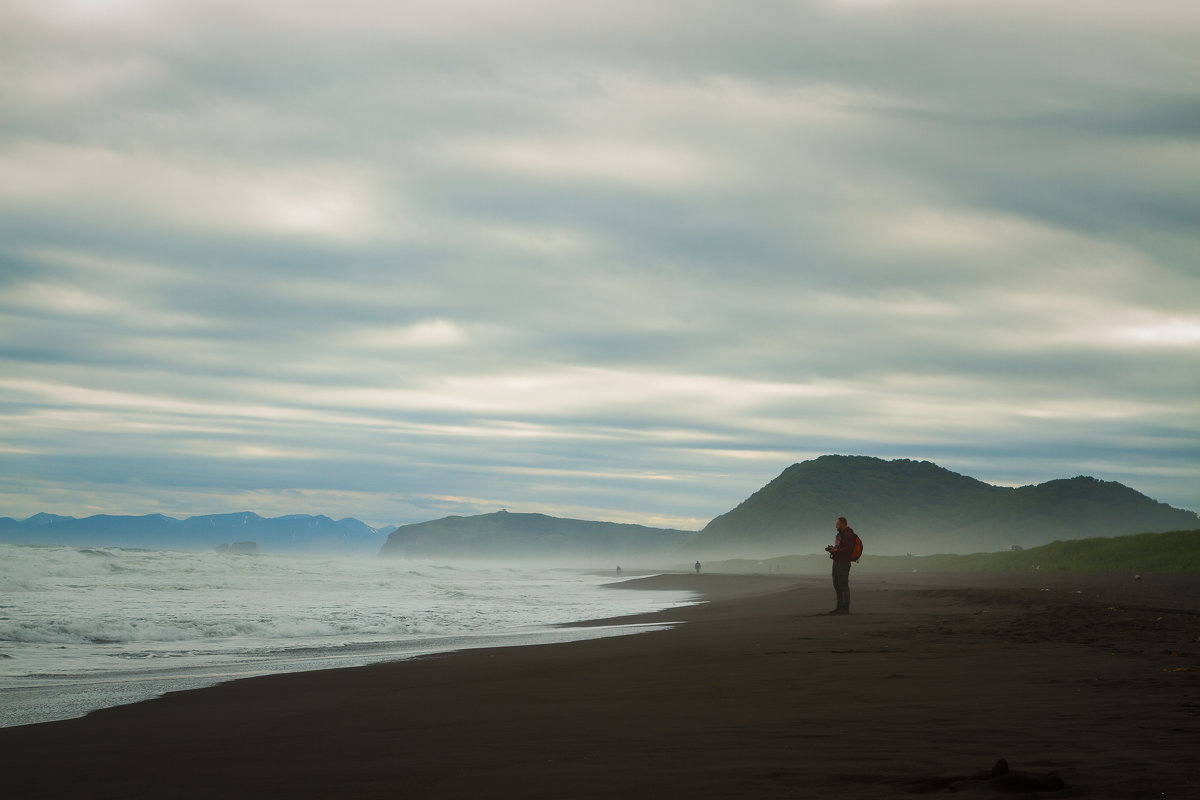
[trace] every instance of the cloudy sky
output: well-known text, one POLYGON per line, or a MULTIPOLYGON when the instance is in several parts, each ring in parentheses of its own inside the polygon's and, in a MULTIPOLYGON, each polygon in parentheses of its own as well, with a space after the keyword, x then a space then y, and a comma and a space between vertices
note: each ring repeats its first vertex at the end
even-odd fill
POLYGON ((368 2, 364 0, 0 0, 0 514, 320 513, 387 525, 501 509, 699 529, 795 462, 830 452, 928 460, 993 484, 1021 485, 1084 474, 1122 482, 1171 505, 1200 510, 1200 7, 1193 2, 896 0, 368 2))

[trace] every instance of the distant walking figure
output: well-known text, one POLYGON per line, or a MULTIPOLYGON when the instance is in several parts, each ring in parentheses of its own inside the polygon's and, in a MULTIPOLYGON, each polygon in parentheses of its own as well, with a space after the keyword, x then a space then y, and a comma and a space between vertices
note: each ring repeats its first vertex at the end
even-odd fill
POLYGON ((836 595, 837 607, 828 614, 848 614, 850 605, 849 574, 857 536, 844 517, 840 517, 834 522, 837 533, 834 544, 825 548, 833 561, 832 572, 832 580, 836 595))
POLYGON ((698 576, 701 570, 701 562, 697 561, 694 566, 695 572, 698 576))

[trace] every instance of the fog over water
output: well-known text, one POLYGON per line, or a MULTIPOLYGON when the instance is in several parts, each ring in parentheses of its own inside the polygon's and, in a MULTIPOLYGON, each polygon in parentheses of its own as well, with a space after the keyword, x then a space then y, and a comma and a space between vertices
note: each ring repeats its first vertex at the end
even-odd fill
POLYGON ((557 629, 554 625, 642 612, 695 601, 689 593, 605 589, 616 577, 563 569, 411 562, 397 559, 197 553, 121 549, 0 545, 0 727, 77 716, 93 709, 256 674, 357 665, 467 647, 557 641, 612 635, 642 628, 557 629))

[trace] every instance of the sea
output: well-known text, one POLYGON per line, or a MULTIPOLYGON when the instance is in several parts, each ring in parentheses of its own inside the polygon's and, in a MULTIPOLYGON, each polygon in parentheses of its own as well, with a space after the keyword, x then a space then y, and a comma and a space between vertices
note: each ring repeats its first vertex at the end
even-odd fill
POLYGON ((263 674, 356 666, 470 648, 547 643, 641 632, 665 627, 637 625, 559 627, 569 623, 613 618, 699 602, 692 592, 611 589, 615 573, 510 565, 458 564, 364 557, 194 552, 84 547, 0 544, 0 728, 77 717, 97 709, 141 701, 165 694, 263 674))

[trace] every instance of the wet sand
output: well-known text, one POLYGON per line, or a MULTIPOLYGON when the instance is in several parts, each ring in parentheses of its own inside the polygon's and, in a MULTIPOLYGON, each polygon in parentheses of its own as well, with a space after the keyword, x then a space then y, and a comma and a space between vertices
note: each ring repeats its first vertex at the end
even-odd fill
POLYGON ((1029 573, 1020 575, 852 575, 852 615, 824 616, 834 599, 827 577, 669 575, 640 579, 641 585, 704 592, 711 602, 639 619, 683 622, 671 630, 563 644, 467 651, 369 667, 256 678, 94 713, 81 719, 0 730, 0 783, 7 797, 202 798, 590 798, 901 797, 955 791, 984 796, 1135 798, 1200 797, 1200 580, 1190 575, 1104 576, 1029 573), (987 772, 1003 757, 1011 770, 1005 776, 987 772))

